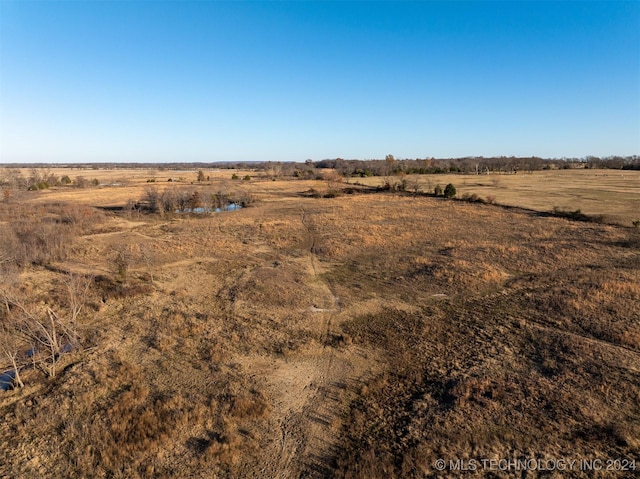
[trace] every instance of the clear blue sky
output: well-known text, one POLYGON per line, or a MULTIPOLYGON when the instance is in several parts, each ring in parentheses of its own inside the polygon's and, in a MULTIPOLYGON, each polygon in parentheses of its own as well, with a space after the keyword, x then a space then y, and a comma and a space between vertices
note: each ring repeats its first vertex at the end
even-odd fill
POLYGON ((640 154, 640 2, 362 2, 56 1, 0 0, 0 162, 161 161, 319 160, 325 158, 383 158, 388 152, 399 158, 509 155, 555 157, 625 155, 640 154))

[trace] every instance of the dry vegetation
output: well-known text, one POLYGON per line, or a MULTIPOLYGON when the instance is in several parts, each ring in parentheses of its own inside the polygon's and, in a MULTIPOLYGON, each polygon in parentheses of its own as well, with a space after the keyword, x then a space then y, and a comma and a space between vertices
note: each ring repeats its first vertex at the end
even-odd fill
MULTIPOLYGON (((442 187, 451 182, 456 186, 459 196, 474 194, 483 199, 491 198, 497 204, 516 206, 537 211, 551 212, 555 209, 570 211, 580 210, 587 215, 603 215, 605 221, 628 226, 640 218, 640 171, 625 170, 560 169, 562 170, 545 170, 512 174, 501 174, 497 173, 474 175, 444 174, 430 175, 407 175, 408 190, 412 191, 416 182, 420 191, 432 191, 438 184, 442 187)), ((376 185, 382 183, 379 177, 351 179, 369 185, 376 185)))
MULTIPOLYGON (((86 176, 114 186, 7 193, 0 205, 1 373, 17 365, 24 386, 0 393, 0 477, 102 477, 106 478, 221 477, 449 477, 457 474, 434 469, 435 459, 623 459, 640 461, 640 230, 628 226, 572 221, 520 209, 390 192, 369 193, 335 179, 274 181, 251 172, 205 171, 209 179, 198 183, 196 171, 96 171, 86 176), (238 211, 206 214, 159 214, 125 206, 148 199, 149 186, 206 194, 249 195, 253 204, 238 211), (46 350, 18 326, 39 324, 57 334, 57 350, 46 350)), ((463 194, 484 177, 437 177, 443 186, 451 180, 463 194)), ((592 473, 575 470, 566 477, 636 477, 637 471, 592 473)), ((513 174, 482 191, 505 189, 504 204, 513 174)), ((481 477, 514 477, 514 472, 477 471, 481 477)), ((436 186, 431 176, 420 177, 421 191, 436 186)), ((525 477, 555 477, 555 473, 533 472, 525 477)), ((576 172, 575 184, 586 181, 583 172, 576 172)), ((637 192, 637 173, 627 184, 637 192)), ((532 175, 521 175, 518 192, 532 175)))

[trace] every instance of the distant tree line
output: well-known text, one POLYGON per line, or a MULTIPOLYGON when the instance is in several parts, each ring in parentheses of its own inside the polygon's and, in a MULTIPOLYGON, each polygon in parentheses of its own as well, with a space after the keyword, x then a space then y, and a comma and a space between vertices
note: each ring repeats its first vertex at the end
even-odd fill
POLYGON ((614 156, 603 158, 591 156, 578 159, 546 159, 538 157, 474 157, 439 159, 434 158, 416 159, 396 159, 390 154, 385 159, 361 160, 329 159, 313 162, 313 166, 320 169, 331 168, 343 175, 352 177, 381 176, 404 174, 430 174, 453 173, 481 174, 492 173, 510 173, 527 172, 550 169, 597 168, 636 170, 640 170, 640 156, 635 155, 626 157, 614 156))
POLYGON ((51 167, 94 170, 105 169, 138 169, 177 170, 236 169, 260 171, 269 177, 293 177, 308 179, 322 177, 317 170, 332 169, 344 176, 351 177, 382 176, 405 174, 427 174, 458 173, 475 174, 528 172, 549 169, 569 169, 578 168, 640 170, 640 156, 610 156, 604 157, 588 156, 581 158, 554 158, 502 156, 496 157, 487 157, 477 156, 457 158, 433 158, 397 159, 392 155, 388 155, 383 159, 345 159, 339 158, 314 161, 309 159, 304 162, 269 161, 265 162, 189 162, 151 163, 94 163, 52 164, 43 163, 33 164, 7 164, 4 168, 0 168, 0 186, 7 186, 22 189, 41 189, 53 186, 66 185, 83 187, 92 183, 80 175, 73 180, 66 175, 58 178, 49 171, 51 167), (20 169, 28 169, 30 174, 24 175, 20 169))
POLYGON ((19 168, 0 168, 0 187, 22 190, 41 190, 57 186, 71 186, 80 188, 84 188, 91 185, 98 186, 100 182, 96 179, 90 180, 82 176, 77 176, 72 180, 67 174, 60 177, 51 172, 50 167, 31 167, 26 174, 19 168))

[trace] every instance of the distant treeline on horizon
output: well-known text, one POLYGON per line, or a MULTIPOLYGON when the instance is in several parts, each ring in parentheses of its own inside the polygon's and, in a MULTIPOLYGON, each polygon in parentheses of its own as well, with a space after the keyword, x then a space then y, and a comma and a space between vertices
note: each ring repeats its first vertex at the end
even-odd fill
POLYGON ((483 173, 492 172, 515 173, 519 171, 525 172, 549 169, 571 169, 578 168, 640 170, 640 155, 620 156, 548 159, 537 157, 481 157, 396 159, 390 154, 384 159, 369 159, 365 160, 336 158, 316 161, 308 160, 301 162, 272 161, 210 162, 132 162, 120 163, 116 162, 76 163, 15 163, 0 165, 5 168, 66 168, 96 170, 105 169, 157 169, 161 170, 204 169, 216 168, 223 169, 248 169, 270 171, 277 165, 282 175, 293 174, 303 168, 333 169, 345 176, 377 176, 397 174, 483 173))

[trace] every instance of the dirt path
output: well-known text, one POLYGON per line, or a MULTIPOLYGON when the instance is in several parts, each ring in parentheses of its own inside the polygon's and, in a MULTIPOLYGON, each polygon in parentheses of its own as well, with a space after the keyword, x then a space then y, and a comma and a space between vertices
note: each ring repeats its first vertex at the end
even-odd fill
POLYGON ((243 470, 243 475, 247 477, 292 478, 304 477, 317 478, 331 477, 331 469, 343 413, 350 400, 355 396, 371 373, 372 358, 366 351, 353 347, 330 352, 319 345, 292 359, 268 358, 255 356, 242 358, 243 369, 270 398, 272 408, 268 423, 268 434, 260 448, 264 451, 261 463, 243 470))
POLYGON ((316 235, 303 209, 301 221, 308 234, 307 248, 310 274, 327 297, 317 299, 332 306, 322 309, 311 305, 306 313, 315 325, 321 341, 313 343, 302 352, 286 358, 278 358, 259 356, 245 357, 240 360, 246 373, 264 389, 271 401, 272 408, 268 424, 269 432, 262 445, 264 452, 262 463, 242 472, 246 477, 290 478, 318 478, 331 477, 333 459, 343 416, 349 403, 356 395, 364 383, 379 366, 371 353, 355 346, 341 344, 336 338, 333 329, 343 317, 340 300, 321 277, 321 266, 316 255, 316 235))

